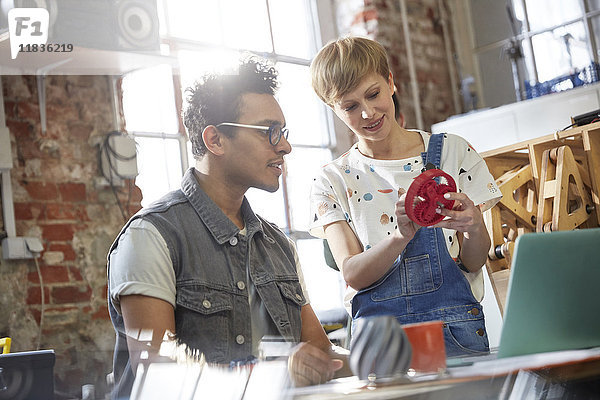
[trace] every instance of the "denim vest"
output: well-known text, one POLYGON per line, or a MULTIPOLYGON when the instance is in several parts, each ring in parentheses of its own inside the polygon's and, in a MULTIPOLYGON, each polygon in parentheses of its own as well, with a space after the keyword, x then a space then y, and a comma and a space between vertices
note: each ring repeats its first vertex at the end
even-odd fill
MULTIPOLYGON (((420 228, 390 269, 383 277, 370 286, 359 291, 352 300, 352 312, 353 320, 363 317, 377 315, 394 315, 401 324, 440 320, 444 322, 444 336, 447 356, 483 354, 489 351, 489 347, 482 306, 474 297, 469 283, 461 271, 464 267, 450 256, 441 228, 420 228)), ((430 139, 427 152, 422 154, 424 164, 431 163, 437 167, 440 166, 444 134, 433 134, 430 139)))
MULTIPOLYGON (((239 235, 239 229, 206 194, 199 185, 191 168, 184 176, 181 189, 170 193, 148 207, 141 210, 126 224, 112 245, 109 254, 117 245, 120 236, 134 219, 143 218, 151 222, 160 232, 168 246, 176 279, 176 295, 175 322, 177 339, 191 350, 202 352, 208 362, 228 363, 232 360, 245 358, 252 354, 252 336, 247 278, 248 274, 270 317, 270 321, 264 321, 289 342, 299 342, 301 329, 300 308, 306 301, 298 278, 293 248, 287 238, 276 226, 255 215, 245 197, 241 206, 247 235, 239 235)), ((115 390, 122 395, 128 395, 133 381, 122 316, 118 314, 109 300, 110 315, 117 334, 114 358, 115 390)))

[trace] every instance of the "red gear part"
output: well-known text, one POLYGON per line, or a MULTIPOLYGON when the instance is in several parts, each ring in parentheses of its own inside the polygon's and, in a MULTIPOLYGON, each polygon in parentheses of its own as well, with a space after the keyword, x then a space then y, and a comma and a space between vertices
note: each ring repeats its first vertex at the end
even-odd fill
POLYGON ((448 209, 452 209, 454 205, 454 200, 449 200, 444 198, 444 194, 450 192, 456 192, 456 184, 454 180, 450 175, 439 169, 430 169, 417 176, 409 188, 406 196, 405 205, 407 216, 413 221, 421 226, 431 226, 443 220, 444 216, 436 213, 436 208, 441 207, 448 209), (446 183, 438 183, 433 179, 438 177, 442 178, 441 181, 446 183))

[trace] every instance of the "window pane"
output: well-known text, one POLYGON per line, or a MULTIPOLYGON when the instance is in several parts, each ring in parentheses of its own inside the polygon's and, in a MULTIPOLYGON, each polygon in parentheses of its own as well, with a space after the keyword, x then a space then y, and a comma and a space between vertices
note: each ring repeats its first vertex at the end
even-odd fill
POLYGON ((309 194, 313 180, 323 165, 332 160, 331 150, 327 149, 317 149, 295 148, 286 158, 288 196, 291 218, 291 223, 293 230, 300 231, 307 231, 310 220, 309 194))
POLYGON ((334 270, 327 266, 324 257, 323 243, 321 239, 297 240, 297 249, 309 296, 312 308, 316 310, 327 310, 343 308, 343 296, 345 289, 345 285, 340 272, 334 270))
POLYGON ((262 217, 275 224, 284 231, 288 230, 285 214, 283 196, 283 191, 281 187, 274 193, 270 193, 266 191, 254 188, 251 188, 247 191, 246 196, 254 212, 262 217))
MULTIPOLYGON (((598 17, 595 17, 590 20, 594 37, 595 39, 596 47, 596 51, 599 56, 600 54, 600 46, 599 48, 600 42, 600 16, 596 16, 598 17)), ((599 5, 600 4, 600 0, 598 0, 599 5)))
POLYGON ((523 79, 534 82, 537 82, 536 73, 534 66, 534 61, 532 52, 532 48, 526 40, 522 40, 521 44, 524 57, 523 59, 525 64, 525 71, 526 75, 523 79))
POLYGON ((318 146, 325 146, 329 144, 329 138, 327 128, 326 110, 324 106, 314 93, 311 86, 308 66, 304 66, 286 63, 278 63, 280 90, 278 92, 278 99, 283 110, 290 132, 289 141, 293 144, 306 144, 318 146))
POLYGON ((600 0, 587 0, 588 4, 588 8, 590 11, 599 10, 600 8, 600 0))
POLYGON ((309 16, 308 2, 301 0, 269 0, 269 9, 271 20, 275 50, 276 53, 302 58, 309 59, 315 51, 314 46, 313 28, 311 25, 312 20, 309 16))
POLYGON ((550 27, 564 23, 574 19, 582 17, 583 13, 581 7, 580 0, 525 0, 527 9, 527 13, 530 24, 530 29, 533 31, 550 27))
POLYGON ((184 104, 187 96, 184 90, 191 86, 202 77, 205 73, 212 72, 220 73, 229 71, 236 67, 239 63, 240 54, 236 51, 214 48, 216 49, 207 49, 203 51, 193 51, 181 50, 178 54, 180 69, 182 90, 184 91, 183 96, 184 104))
POLYGON ((155 67, 145 69, 130 73, 124 77, 122 86, 123 94, 123 108, 126 119, 126 127, 128 131, 133 132, 137 131, 146 132, 178 133, 178 124, 175 106, 173 80, 171 67, 167 65, 160 65, 155 67))
POLYGON ((223 15, 224 39, 225 45, 229 47, 262 52, 273 52, 272 47, 267 10, 265 0, 220 0, 219 3, 223 10, 227 10, 223 15))
POLYGON ((178 0, 168 0, 168 30, 170 35, 175 37, 207 43, 218 44, 222 44, 222 25, 219 17, 221 10, 219 1, 178 0))
POLYGON ((135 137, 138 149, 137 161, 139 174, 136 178, 136 185, 141 189, 143 196, 141 203, 144 207, 168 192, 180 188, 180 182, 182 177, 179 144, 177 139, 168 139, 135 137))
POLYGON ((582 21, 577 23, 558 28, 552 31, 537 35, 532 37, 532 43, 536 59, 539 81, 543 82, 566 74, 573 73, 575 69, 580 69, 590 65, 591 61, 587 45, 587 38, 582 21))

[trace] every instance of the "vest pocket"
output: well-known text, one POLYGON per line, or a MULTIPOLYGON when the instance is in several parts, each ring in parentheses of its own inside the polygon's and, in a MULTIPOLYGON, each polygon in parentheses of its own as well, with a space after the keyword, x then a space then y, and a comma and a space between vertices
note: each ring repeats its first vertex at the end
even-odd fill
POLYGON ((300 341, 301 325, 301 307, 306 304, 306 299, 304 295, 299 281, 277 281, 276 283, 283 301, 284 310, 277 309, 275 318, 275 322, 278 327, 281 334, 286 340, 296 342, 300 341), (285 312, 280 314, 281 310, 285 312))
POLYGON ((176 302, 179 305, 205 315, 209 315, 219 312, 233 309, 233 300, 231 294, 221 291, 213 289, 209 289, 204 287, 192 286, 194 287, 180 287, 177 289, 176 302))
POLYGON ((228 362, 230 335, 230 323, 233 307, 233 296, 229 293, 197 285, 177 287, 175 316, 176 320, 176 332, 178 339, 192 349, 196 349, 202 352, 209 362, 228 362))
POLYGON ((277 284, 283 297, 291 301, 300 307, 306 303, 306 300, 302 291, 301 286, 299 282, 285 282, 279 281, 277 284))

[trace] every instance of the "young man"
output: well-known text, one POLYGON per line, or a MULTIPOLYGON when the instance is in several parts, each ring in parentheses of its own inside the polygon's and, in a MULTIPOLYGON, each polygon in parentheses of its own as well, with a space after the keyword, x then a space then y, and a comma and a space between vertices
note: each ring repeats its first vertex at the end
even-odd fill
POLYGON ((149 358, 156 357, 165 333, 173 333, 178 343, 185 346, 189 354, 204 354, 208 362, 225 363, 258 355, 258 343, 264 335, 278 335, 291 342, 299 343, 290 359, 291 375, 297 386, 327 381, 342 365, 342 361, 332 358, 331 346, 307 299, 297 255, 292 243, 277 227, 255 214, 244 196, 250 186, 272 192, 277 191, 285 155, 291 151, 284 115, 274 96, 277 83, 275 69, 253 59, 239 65, 239 75, 207 75, 202 82, 189 89, 188 106, 184 118, 189 134, 196 163, 183 177, 181 189, 170 193, 136 214, 125 226, 111 247, 108 266, 110 315, 117 334, 114 360, 115 396, 127 396, 130 392, 141 351, 149 351, 149 358), (141 341, 144 332, 152 332, 150 347, 141 341))

